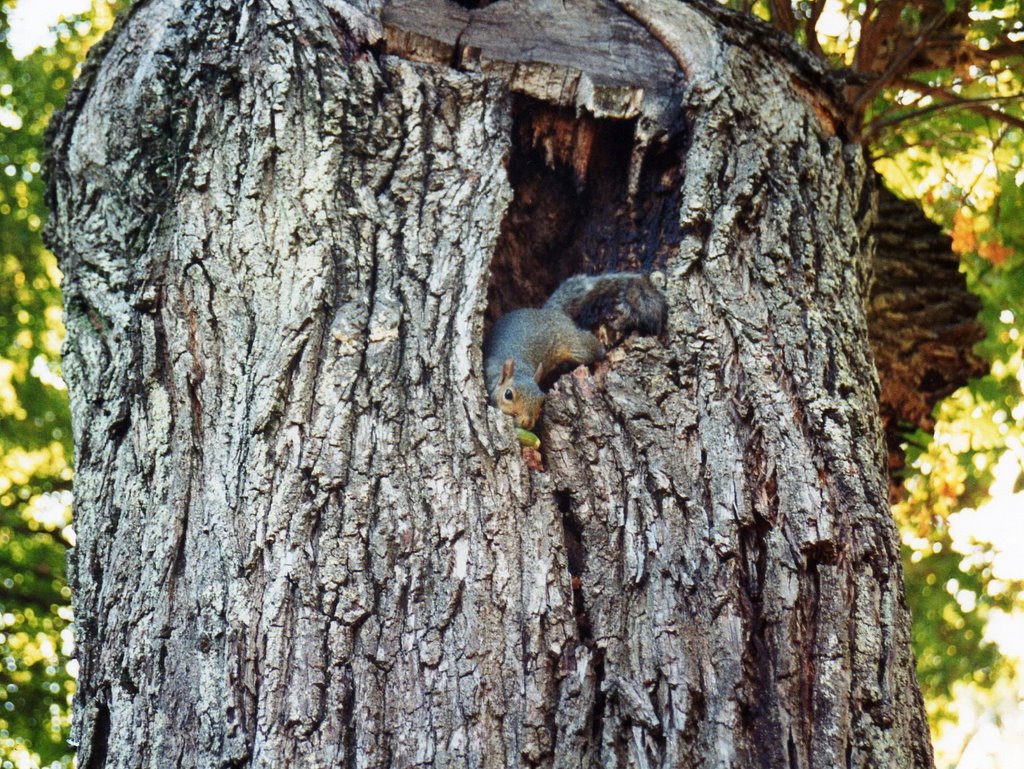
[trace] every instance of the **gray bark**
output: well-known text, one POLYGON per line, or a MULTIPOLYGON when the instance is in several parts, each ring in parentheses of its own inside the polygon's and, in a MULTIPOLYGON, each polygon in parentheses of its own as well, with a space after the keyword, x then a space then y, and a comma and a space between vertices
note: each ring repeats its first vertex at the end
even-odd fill
POLYGON ((703 2, 499 3, 475 12, 454 5, 294 0, 241 3, 156 0, 137 3, 83 76, 52 136, 50 237, 65 270, 68 337, 65 361, 75 423, 77 546, 71 560, 81 671, 74 715, 80 766, 433 767, 930 767, 930 747, 912 662, 895 531, 888 513, 877 393, 863 309, 869 274, 871 197, 861 150, 838 134, 842 109, 823 71, 784 42, 703 2), (510 421, 486 405, 480 349, 486 315, 536 298, 578 267, 660 266, 672 311, 664 339, 629 341, 596 370, 561 378, 546 403, 543 473, 525 466, 510 421), (573 206, 537 205, 552 179, 564 184, 573 206))

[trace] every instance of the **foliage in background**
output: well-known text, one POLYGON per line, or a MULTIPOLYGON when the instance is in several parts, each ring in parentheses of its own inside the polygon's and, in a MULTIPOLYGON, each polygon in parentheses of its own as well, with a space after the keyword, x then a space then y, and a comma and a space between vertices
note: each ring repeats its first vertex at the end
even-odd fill
POLYGON ((59 107, 88 46, 111 24, 110 8, 103 2, 89 14, 59 23, 52 45, 18 60, 8 43, 13 2, 0 4, 0 308, 0 762, 4 767, 71 766, 72 760, 68 739, 70 697, 74 690, 70 598, 65 578, 65 550, 74 540, 70 527, 71 437, 66 391, 60 376, 59 354, 63 331, 59 288, 60 274, 53 255, 45 249, 40 236, 45 217, 41 176, 44 131, 53 110, 59 107))
POLYGON ((1019 564, 1024 552, 1024 525, 1024 398, 1024 334, 1020 333, 1024 309, 1024 164, 1024 129, 994 125, 990 118, 985 133, 991 143, 987 152, 965 148, 953 162, 929 167, 903 150, 881 164, 891 183, 923 199, 927 211, 951 230, 970 289, 982 299, 981 320, 988 333, 977 349, 991 364, 990 372, 950 396, 937 408, 934 435, 909 435, 907 457, 911 471, 905 481, 906 499, 894 509, 903 532, 908 591, 915 619, 914 640, 919 672, 934 725, 958 717, 955 698, 982 697, 999 682, 1018 677, 1019 662, 1003 657, 987 629, 991 620, 1024 611, 1024 573, 1019 564), (971 683, 973 693, 962 688, 971 683))
POLYGON ((866 115, 876 167, 894 190, 922 202, 926 212, 950 232, 970 289, 983 301, 979 318, 988 334, 975 350, 992 365, 989 374, 970 383, 938 405, 933 435, 908 435, 906 497, 894 510, 903 532, 908 593, 914 615, 914 645, 929 712, 937 732, 943 721, 959 716, 952 700, 967 695, 963 685, 983 691, 1017 675, 1015 662, 1003 656, 987 631, 991 618, 1024 609, 1021 576, 999 569, 1000 541, 956 533, 970 521, 979 529, 974 510, 998 510, 1001 524, 1008 532, 1024 526, 1024 499, 997 507, 992 499, 997 468, 1011 491, 1020 478, 1024 416, 1021 320, 1024 316, 1024 65, 1024 29, 1019 2, 974 3, 961 44, 985 55, 946 59, 944 67, 927 68, 899 78, 878 93, 866 115))

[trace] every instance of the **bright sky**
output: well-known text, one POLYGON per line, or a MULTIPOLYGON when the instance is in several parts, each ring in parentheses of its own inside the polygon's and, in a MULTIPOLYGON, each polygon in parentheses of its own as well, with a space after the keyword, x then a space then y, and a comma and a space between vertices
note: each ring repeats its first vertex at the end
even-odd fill
POLYGON ((90 0, 18 0, 14 10, 7 16, 10 24, 9 43, 15 57, 24 57, 39 47, 51 43, 53 39, 50 29, 61 17, 83 12, 89 9, 91 4, 90 0))
MULTIPOLYGON (((997 769, 1020 766, 1020 756, 1024 749, 1024 685, 1017 681, 998 681, 991 692, 975 693, 957 684, 953 708, 959 717, 955 723, 945 725, 935 741, 939 766, 954 765, 959 769, 997 769)), ((950 516, 949 525, 954 549, 966 555, 968 561, 979 549, 975 543, 987 543, 993 577, 1004 580, 1024 580, 1024 523, 1020 520, 1024 509, 1024 492, 1015 492, 1024 463, 1024 447, 1015 441, 1007 440, 1008 449, 993 469, 994 482, 990 490, 991 499, 976 509, 965 509, 950 516)), ((1016 660, 1019 670, 1024 664, 1024 614, 992 611, 985 633, 986 639, 998 644, 1003 654, 1016 660)))

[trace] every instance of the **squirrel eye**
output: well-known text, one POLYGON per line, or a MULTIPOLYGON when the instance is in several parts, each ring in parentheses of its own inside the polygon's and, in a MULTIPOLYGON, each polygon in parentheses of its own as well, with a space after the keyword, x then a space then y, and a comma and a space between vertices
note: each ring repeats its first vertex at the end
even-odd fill
POLYGON ((511 388, 505 390, 503 398, 507 401, 512 401, 514 397, 513 392, 511 388))

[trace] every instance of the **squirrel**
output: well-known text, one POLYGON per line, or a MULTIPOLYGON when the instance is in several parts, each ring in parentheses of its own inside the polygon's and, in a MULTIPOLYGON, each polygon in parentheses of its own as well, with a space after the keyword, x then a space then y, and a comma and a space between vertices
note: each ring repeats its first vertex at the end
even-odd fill
POLYGON ((596 276, 578 275, 565 280, 540 309, 525 308, 511 311, 496 321, 484 344, 485 379, 491 403, 514 418, 518 426, 530 430, 539 419, 545 395, 540 383, 579 365, 589 365, 605 357, 605 347, 589 329, 601 328, 606 337, 620 339, 632 330, 644 335, 660 335, 667 321, 667 301, 645 274, 622 272, 596 276))

